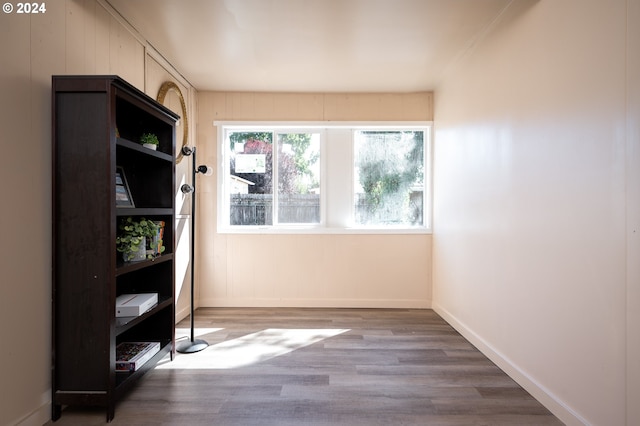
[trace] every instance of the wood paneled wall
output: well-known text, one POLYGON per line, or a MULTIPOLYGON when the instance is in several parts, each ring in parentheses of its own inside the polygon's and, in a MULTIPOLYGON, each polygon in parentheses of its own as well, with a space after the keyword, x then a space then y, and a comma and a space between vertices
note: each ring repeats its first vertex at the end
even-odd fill
POLYGON ((401 94, 303 93, 210 92, 202 92, 199 97, 206 101, 201 108, 205 108, 200 115, 200 120, 220 120, 325 121, 433 121, 433 94, 429 92, 401 94))
MULTIPOLYGON (((0 403, 0 424, 42 425, 50 418, 51 273, 51 76, 55 74, 117 74, 154 98, 162 81, 171 79, 181 84, 191 105, 195 105, 195 92, 173 67, 162 60, 145 40, 102 0, 58 0, 46 2, 46 14, 0 14, 0 55, 2 59, 0 70, 2 141, 3 153, 0 157, 0 177, 7 188, 5 204, 12 207, 2 209, 0 224, 3 244, 0 266, 3 276, 0 288, 0 336, 11 345, 0 353, 0 364, 12 366, 4 372, 4 397, 0 403)), ((178 310, 183 309, 188 298, 183 294, 178 303, 178 310)), ((177 278, 178 287, 188 273, 177 278)))
MULTIPOLYGON (((431 304, 431 235, 360 235, 346 234, 312 235, 216 234, 216 178, 199 179, 198 248, 197 276, 200 306, 404 307, 425 308, 431 304)), ((432 120, 432 93, 390 94, 324 94, 200 92, 198 100, 198 139, 199 161, 217 165, 217 130, 214 126, 215 120, 278 121, 425 121, 432 120)))

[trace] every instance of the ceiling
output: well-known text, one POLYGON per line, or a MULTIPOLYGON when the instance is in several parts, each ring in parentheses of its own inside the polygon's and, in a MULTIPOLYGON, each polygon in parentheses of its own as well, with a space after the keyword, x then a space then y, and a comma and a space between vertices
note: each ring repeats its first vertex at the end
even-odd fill
POLYGON ((198 90, 305 92, 408 92, 433 90, 449 68, 491 24, 513 0, 107 0, 111 5, 198 90))

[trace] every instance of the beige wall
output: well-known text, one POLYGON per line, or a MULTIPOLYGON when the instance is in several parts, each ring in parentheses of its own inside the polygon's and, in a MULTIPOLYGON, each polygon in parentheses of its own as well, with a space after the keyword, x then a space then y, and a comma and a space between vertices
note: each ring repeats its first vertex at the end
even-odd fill
MULTIPOLYGON (((196 90, 177 74, 170 64, 165 61, 154 49, 147 48, 145 76, 146 76, 146 92, 155 99, 164 82, 170 81, 175 83, 183 97, 187 114, 186 124, 183 116, 182 105, 178 95, 175 90, 169 91, 163 101, 166 106, 181 116, 176 127, 176 136, 177 150, 183 145, 184 132, 183 127, 188 126, 186 145, 194 146, 196 142, 196 129, 197 94, 196 90)), ((191 200, 190 195, 184 195, 179 189, 183 183, 190 183, 192 162, 188 157, 179 157, 176 166, 176 239, 176 317, 179 321, 189 315, 190 303, 190 220, 191 200)))
POLYGON ((627 107, 626 152, 627 161, 626 166, 627 207, 626 214, 626 236, 627 240, 626 261, 627 272, 626 295, 627 300, 626 309, 626 324, 627 328, 626 341, 627 348, 626 359, 626 403, 627 425, 640 424, 640 355, 640 264, 638 260, 640 255, 640 194, 640 79, 636 76, 640 76, 640 1, 627 1, 627 64, 626 77, 627 107))
POLYGON ((434 308, 568 424, 640 425, 638 365, 640 325, 639 317, 638 226, 640 149, 639 42, 640 12, 637 1, 544 0, 512 3, 505 20, 494 28, 470 55, 464 58, 435 94, 435 144, 434 308))
MULTIPOLYGON (((51 270, 51 74, 117 74, 154 98, 162 81, 179 75, 150 48, 139 35, 113 14, 107 5, 95 0, 47 1, 45 14, 34 15, 0 14, 0 88, 2 93, 0 115, 3 153, 0 157, 0 172, 5 200, 0 215, 2 241, 0 259, 2 282, 0 286, 0 335, 4 344, 0 354, 0 365, 4 365, 0 406, 0 424, 42 425, 50 416, 51 270)), ((181 81, 189 103, 195 103, 193 89, 181 81)))
MULTIPOLYGON (((216 233, 216 178, 199 177, 199 189, 197 281, 199 285, 199 306, 297 306, 312 307, 329 306, 352 307, 429 307, 431 300, 431 235, 240 235, 216 233)), ((217 128, 213 126, 214 120, 282 120, 319 121, 432 120, 432 95, 428 93, 402 94, 312 94, 200 92, 199 97, 198 160, 213 166, 217 164, 217 128)))

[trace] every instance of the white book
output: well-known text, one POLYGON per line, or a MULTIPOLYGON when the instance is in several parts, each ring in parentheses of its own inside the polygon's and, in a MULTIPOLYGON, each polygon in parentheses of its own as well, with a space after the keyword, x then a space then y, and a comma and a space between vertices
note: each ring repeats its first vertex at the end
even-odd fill
POLYGON ((117 297, 116 302, 116 317, 123 317, 138 316, 146 312, 158 303, 158 293, 140 293, 138 294, 124 294, 117 297))

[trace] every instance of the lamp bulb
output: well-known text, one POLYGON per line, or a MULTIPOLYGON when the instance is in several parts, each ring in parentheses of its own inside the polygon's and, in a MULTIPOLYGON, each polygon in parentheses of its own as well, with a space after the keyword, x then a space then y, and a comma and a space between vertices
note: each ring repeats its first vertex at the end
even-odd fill
POLYGON ((196 172, 204 174, 206 176, 210 176, 213 174, 213 170, 212 168, 207 166, 208 165, 199 165, 196 172))

